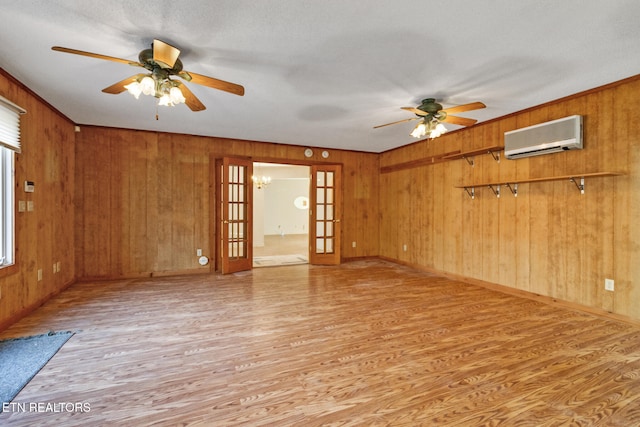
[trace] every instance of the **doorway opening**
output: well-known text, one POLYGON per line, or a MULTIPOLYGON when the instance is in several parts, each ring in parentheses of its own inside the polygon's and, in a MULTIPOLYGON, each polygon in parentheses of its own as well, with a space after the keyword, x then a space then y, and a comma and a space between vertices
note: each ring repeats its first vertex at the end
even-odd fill
POLYGON ((253 200, 253 267, 261 267, 304 264, 309 263, 309 202, 310 170, 308 166, 253 162, 253 176, 264 182, 254 183, 253 200))

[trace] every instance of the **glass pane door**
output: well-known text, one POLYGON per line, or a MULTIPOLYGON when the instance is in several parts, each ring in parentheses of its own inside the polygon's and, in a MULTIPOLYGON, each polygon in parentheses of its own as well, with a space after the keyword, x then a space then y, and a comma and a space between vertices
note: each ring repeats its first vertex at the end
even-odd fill
POLYGON ((252 162, 244 159, 225 158, 222 163, 220 174, 220 207, 219 216, 223 222, 220 226, 221 234, 222 274, 252 269, 252 253, 251 206, 252 186, 250 178, 252 171, 252 162))
POLYGON ((310 260, 312 264, 340 264, 340 171, 340 165, 319 165, 312 167, 312 176, 311 180, 312 186, 311 193, 312 199, 310 216, 311 220, 310 229, 312 236, 311 241, 310 260))

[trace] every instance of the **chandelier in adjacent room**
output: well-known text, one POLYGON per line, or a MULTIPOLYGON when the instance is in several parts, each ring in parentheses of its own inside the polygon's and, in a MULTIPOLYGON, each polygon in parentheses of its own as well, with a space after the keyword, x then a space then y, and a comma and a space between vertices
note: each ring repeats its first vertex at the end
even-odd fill
POLYGON ((254 176, 256 175, 252 176, 252 180, 258 189, 261 189, 267 185, 271 184, 271 177, 265 176, 254 176))

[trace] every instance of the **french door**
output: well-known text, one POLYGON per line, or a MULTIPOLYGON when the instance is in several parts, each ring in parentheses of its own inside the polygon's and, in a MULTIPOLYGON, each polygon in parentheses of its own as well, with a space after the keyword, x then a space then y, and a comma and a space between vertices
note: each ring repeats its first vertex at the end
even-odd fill
POLYGON ((251 160, 234 158, 224 158, 218 164, 219 201, 218 218, 218 235, 220 237, 221 271, 225 274, 252 269, 252 182, 251 178, 253 165, 251 160))
POLYGON ((310 214, 310 249, 309 259, 311 264, 320 264, 329 265, 340 264, 340 251, 341 243, 340 239, 341 197, 341 165, 312 165, 311 169, 310 214))

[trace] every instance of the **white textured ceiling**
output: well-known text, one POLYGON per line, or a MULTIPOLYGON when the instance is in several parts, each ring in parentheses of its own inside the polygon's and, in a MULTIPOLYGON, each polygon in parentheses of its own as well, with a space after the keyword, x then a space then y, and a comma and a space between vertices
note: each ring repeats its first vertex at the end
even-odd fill
POLYGON ((640 2, 636 0, 595 1, 591 0, 449 0, 445 1, 387 0, 258 0, 192 1, 0 0, 0 66, 76 123, 245 139, 308 146, 380 152, 416 141, 408 135, 415 121, 373 130, 373 126, 412 117, 401 106, 416 106, 422 98, 436 97, 445 107, 482 100, 488 108, 459 114, 484 121, 640 73, 640 2), (193 84, 188 87, 208 108, 203 112, 191 112, 185 105, 158 108, 159 120, 155 120, 155 98, 145 96, 136 101, 130 94, 108 95, 100 90, 143 69, 122 64, 52 51, 50 47, 56 45, 133 60, 155 37, 180 48, 185 70, 244 85, 247 94, 241 97, 193 84))

